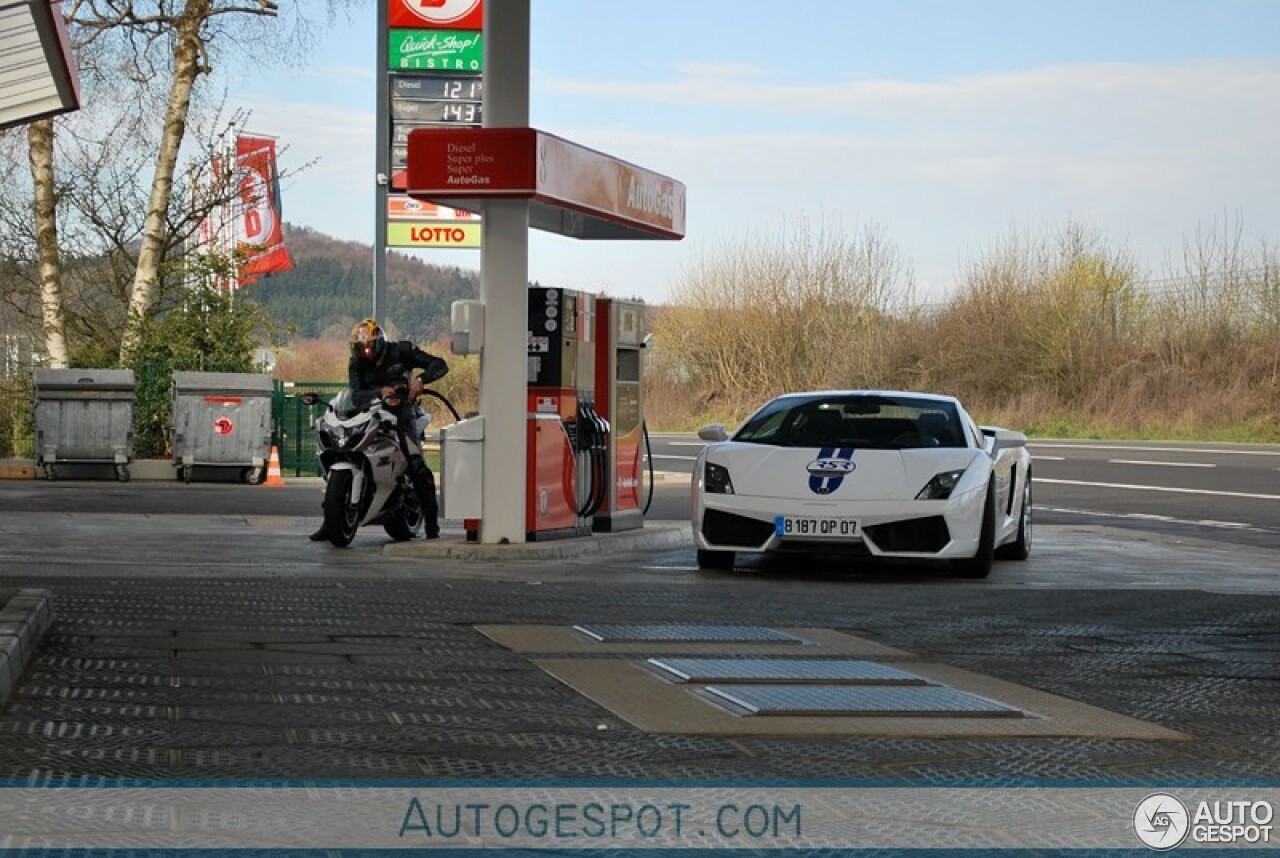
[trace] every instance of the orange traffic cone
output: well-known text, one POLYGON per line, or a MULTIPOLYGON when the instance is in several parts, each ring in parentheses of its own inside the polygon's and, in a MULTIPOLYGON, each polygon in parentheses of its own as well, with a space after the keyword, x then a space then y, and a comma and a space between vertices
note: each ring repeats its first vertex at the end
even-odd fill
POLYGON ((276 445, 272 445, 268 466, 267 473, 264 485, 269 486, 284 486, 286 485, 282 475, 280 462, 278 452, 276 445))

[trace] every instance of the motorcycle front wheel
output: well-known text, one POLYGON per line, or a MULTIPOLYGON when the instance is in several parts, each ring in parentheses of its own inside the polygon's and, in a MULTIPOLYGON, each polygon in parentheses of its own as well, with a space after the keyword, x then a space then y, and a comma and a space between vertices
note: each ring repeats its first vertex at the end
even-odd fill
POLYGON ((358 528, 359 520, 359 505, 356 499, 351 497, 352 491, 353 473, 349 470, 338 470, 330 473, 326 488, 323 507, 326 534, 333 545, 337 547, 346 547, 352 542, 358 528))

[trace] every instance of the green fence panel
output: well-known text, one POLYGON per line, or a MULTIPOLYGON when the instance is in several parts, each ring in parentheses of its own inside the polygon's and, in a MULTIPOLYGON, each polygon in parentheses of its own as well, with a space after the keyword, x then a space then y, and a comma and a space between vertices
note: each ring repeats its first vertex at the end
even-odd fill
POLYGON ((306 382, 277 382, 273 402, 273 414, 276 430, 275 442, 279 453, 282 473, 297 476, 309 475, 320 476, 322 472, 316 453, 314 422, 322 413, 333 396, 347 389, 346 381, 306 382), (321 399, 315 406, 307 406, 300 398, 307 393, 316 393, 321 399))

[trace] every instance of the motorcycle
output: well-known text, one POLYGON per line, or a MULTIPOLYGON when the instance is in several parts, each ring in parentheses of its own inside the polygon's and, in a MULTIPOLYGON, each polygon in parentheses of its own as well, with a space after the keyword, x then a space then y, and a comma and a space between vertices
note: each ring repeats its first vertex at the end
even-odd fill
MULTIPOLYGON (((366 409, 356 408, 348 390, 335 396, 314 423, 318 454, 326 482, 323 504, 324 529, 331 543, 338 547, 348 547, 361 525, 381 524, 388 535, 395 541, 411 540, 423 528, 424 514, 408 474, 408 459, 398 441, 398 421, 393 409, 408 391, 401 386, 392 397, 374 399, 366 409)), ((419 406, 415 405, 413 425, 414 438, 420 442, 432 417, 419 406)), ((447 398, 435 391, 424 389, 423 394, 442 400, 457 419, 459 414, 447 398)), ((314 405, 320 401, 317 394, 307 393, 300 398, 305 404, 314 405)))

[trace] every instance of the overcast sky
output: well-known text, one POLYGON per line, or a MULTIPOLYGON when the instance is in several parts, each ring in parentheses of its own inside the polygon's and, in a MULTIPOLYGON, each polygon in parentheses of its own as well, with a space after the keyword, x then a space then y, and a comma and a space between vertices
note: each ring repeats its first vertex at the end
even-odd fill
MULTIPOLYGON (((944 297, 970 262, 1013 230, 1055 233, 1066 221, 1080 222, 1126 248, 1156 277, 1195 229, 1228 219, 1242 224, 1246 240, 1280 237, 1280 0, 933 0, 814 0, 804 3, 751 0, 533 0, 531 125, 681 179, 688 187, 688 233, 684 242, 588 243, 535 234, 529 275, 543 283, 662 301, 690 263, 746 236, 763 236, 800 219, 844 226, 877 223, 913 267, 921 299, 944 297)), ((319 161, 284 187, 284 219, 345 239, 373 241, 375 24, 371 1, 364 12, 340 21, 287 69, 229 69, 216 82, 229 88, 230 104, 253 110, 252 130, 282 138, 285 167, 319 161)), ((425 251, 424 260, 478 269, 479 251, 425 251)))

